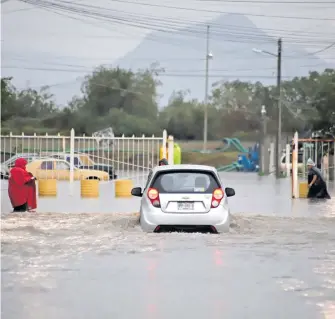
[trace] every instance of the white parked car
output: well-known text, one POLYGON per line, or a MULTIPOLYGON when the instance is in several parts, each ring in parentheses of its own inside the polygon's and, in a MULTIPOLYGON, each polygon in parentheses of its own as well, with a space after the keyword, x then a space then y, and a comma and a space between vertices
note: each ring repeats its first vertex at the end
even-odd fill
POLYGON ((140 208, 140 222, 142 229, 146 232, 153 232, 183 230, 202 231, 216 233, 224 232, 229 230, 231 217, 227 198, 235 195, 234 189, 228 187, 224 188, 217 171, 214 167, 199 165, 185 165, 175 165, 157 166, 150 172, 145 188, 137 187, 132 189, 132 196, 142 197, 140 208))
MULTIPOLYGON (((283 154, 281 157, 280 167, 282 172, 285 172, 286 170, 286 154, 283 154)), ((303 169, 304 164, 303 161, 303 153, 298 152, 298 170, 303 169)), ((289 169, 292 170, 292 153, 290 154, 289 169)))

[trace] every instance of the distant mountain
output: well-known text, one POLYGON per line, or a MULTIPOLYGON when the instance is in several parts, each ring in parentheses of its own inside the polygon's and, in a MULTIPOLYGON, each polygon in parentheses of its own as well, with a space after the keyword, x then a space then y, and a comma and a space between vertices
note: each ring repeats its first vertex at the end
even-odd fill
MULTIPOLYGON (((191 90, 191 96, 203 100, 205 91, 205 66, 206 44, 206 23, 200 23, 195 25, 187 27, 175 32, 171 31, 165 32, 158 31, 150 34, 132 51, 116 62, 119 67, 137 69, 147 67, 156 60, 165 70, 166 75, 160 77, 163 84, 160 92, 162 96, 160 104, 166 104, 173 90, 191 90)), ((274 84, 276 80, 276 57, 271 55, 253 52, 253 48, 257 48, 277 54, 277 40, 258 28, 245 15, 227 14, 209 22, 210 28, 210 49, 214 57, 209 64, 210 85, 220 80, 231 80, 260 81, 266 84, 274 84)), ((287 44, 283 38, 282 76, 283 80, 293 76, 306 76, 311 69, 321 71, 328 67, 335 67, 314 56, 309 55, 300 45, 287 44)))

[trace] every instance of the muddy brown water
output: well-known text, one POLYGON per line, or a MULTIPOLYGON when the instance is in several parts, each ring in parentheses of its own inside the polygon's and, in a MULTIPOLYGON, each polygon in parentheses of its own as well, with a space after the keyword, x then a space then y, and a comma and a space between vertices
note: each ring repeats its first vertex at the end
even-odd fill
MULTIPOLYGON (((71 203, 64 190, 64 199, 50 200, 40 204, 41 212, 36 214, 2 214, 1 224, 2 274, 2 319, 50 319, 57 318, 72 319, 111 318, 115 319, 225 318, 272 318, 320 318, 335 319, 335 200, 314 202, 304 200, 290 201, 287 181, 262 178, 247 174, 224 174, 228 186, 236 187, 236 197, 230 200, 233 216, 233 223, 229 233, 217 235, 180 233, 146 234, 141 231, 136 216, 125 216, 124 211, 138 211, 138 202, 132 200, 122 207, 124 202, 108 197, 113 206, 105 208, 103 197, 89 205, 74 196, 71 203), (63 213, 80 204, 72 213, 63 213), (99 212, 99 206, 106 209, 99 212), (110 214, 117 210, 120 214, 110 214)), ((331 185, 331 195, 335 195, 331 185)))

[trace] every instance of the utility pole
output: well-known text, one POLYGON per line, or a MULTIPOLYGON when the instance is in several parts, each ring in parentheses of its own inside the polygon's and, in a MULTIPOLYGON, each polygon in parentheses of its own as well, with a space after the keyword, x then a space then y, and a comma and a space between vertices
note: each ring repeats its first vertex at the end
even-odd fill
POLYGON ((207 150, 207 145, 208 127, 208 84, 209 78, 208 80, 209 66, 209 60, 211 57, 209 50, 209 30, 210 28, 208 24, 207 28, 206 43, 206 57, 205 76, 205 90, 204 109, 204 134, 203 147, 203 151, 206 152, 207 150))
POLYGON ((279 163, 281 154, 281 133, 282 125, 281 120, 282 116, 281 103, 281 79, 282 47, 282 40, 280 37, 278 40, 277 67, 277 99, 278 97, 277 106, 277 130, 276 141, 275 156, 275 160, 276 178, 280 178, 280 167, 279 163))

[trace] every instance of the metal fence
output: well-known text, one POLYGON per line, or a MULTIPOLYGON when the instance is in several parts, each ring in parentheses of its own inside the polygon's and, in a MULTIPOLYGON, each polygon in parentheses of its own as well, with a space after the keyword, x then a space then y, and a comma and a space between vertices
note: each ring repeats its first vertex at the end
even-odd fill
POLYGON ((141 184, 147 176, 149 169, 157 165, 159 160, 160 146, 166 147, 167 137, 167 132, 164 130, 161 137, 152 136, 130 137, 123 136, 119 137, 111 136, 76 136, 73 129, 68 136, 56 135, 24 135, 1 135, 1 162, 3 163, 9 159, 22 156, 39 158, 50 157, 62 159, 69 163, 69 180, 73 181, 75 176, 73 172, 75 168, 80 166, 91 167, 99 165, 109 165, 113 168, 118 179, 130 178, 137 180, 136 184, 141 184))
POLYGON ((315 164, 321 171, 326 182, 332 181, 333 183, 335 180, 335 140, 333 139, 324 140, 320 139, 299 139, 297 131, 294 135, 293 143, 292 160, 292 198, 299 198, 299 182, 307 182, 307 170, 306 166, 308 158, 312 159, 315 164), (300 148, 299 144, 302 144, 302 147, 300 148))

